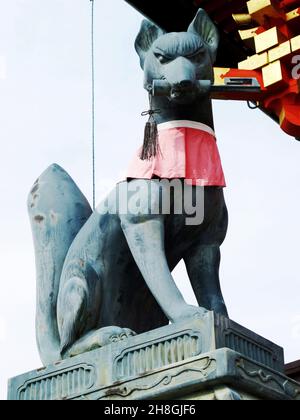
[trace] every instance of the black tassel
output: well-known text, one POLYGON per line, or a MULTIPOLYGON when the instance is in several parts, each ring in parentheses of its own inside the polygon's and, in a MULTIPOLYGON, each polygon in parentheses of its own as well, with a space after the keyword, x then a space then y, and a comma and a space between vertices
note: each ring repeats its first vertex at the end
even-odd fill
MULTIPOLYGON (((151 158, 156 156, 159 150, 158 134, 158 130, 156 121, 154 117, 155 113, 160 113, 160 110, 155 110, 151 109, 142 113, 142 117, 143 116, 149 115, 149 119, 145 127, 144 137, 144 141, 141 156, 140 155, 141 160, 150 160, 151 158)), ((150 95, 150 108, 152 108, 152 98, 150 95)))
POLYGON ((157 124, 153 117, 154 116, 150 117, 148 122, 146 123, 144 135, 144 141, 141 155, 141 159, 144 160, 150 160, 151 158, 156 156, 158 151, 158 133, 157 124))

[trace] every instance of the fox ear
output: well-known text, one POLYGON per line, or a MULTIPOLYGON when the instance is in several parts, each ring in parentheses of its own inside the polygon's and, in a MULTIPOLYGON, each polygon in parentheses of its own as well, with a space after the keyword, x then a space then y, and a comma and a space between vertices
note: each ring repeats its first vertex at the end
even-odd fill
POLYGON ((220 39, 218 31, 215 25, 209 17, 207 13, 203 9, 199 9, 197 14, 195 18, 189 27, 187 32, 192 32, 197 34, 202 37, 202 38, 209 48, 209 49, 213 64, 215 62, 220 39))
POLYGON ((140 58, 141 67, 144 67, 145 58, 147 53, 155 40, 165 33, 164 31, 154 24, 147 20, 143 20, 140 31, 136 39, 135 44, 135 48, 140 58))

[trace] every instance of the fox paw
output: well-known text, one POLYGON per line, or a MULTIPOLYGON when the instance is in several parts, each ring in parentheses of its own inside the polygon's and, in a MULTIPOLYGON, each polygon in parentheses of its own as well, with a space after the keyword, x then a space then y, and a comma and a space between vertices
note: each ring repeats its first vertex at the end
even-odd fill
POLYGON ((208 312, 205 308, 201 307, 198 307, 190 305, 186 305, 178 314, 178 315, 174 320, 175 323, 183 321, 189 319, 200 319, 204 317, 208 312))
POLYGON ((108 327, 102 328, 98 330, 92 331, 87 334, 79 340, 67 350, 63 356, 64 359, 76 356, 105 346, 114 343, 126 340, 128 338, 136 335, 136 333, 129 329, 112 326, 108 327))

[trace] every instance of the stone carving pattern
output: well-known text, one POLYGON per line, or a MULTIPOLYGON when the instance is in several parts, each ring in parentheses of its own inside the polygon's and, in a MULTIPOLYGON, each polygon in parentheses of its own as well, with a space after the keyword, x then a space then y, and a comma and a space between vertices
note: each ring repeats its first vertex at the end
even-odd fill
POLYGON ((69 369, 64 369, 55 373, 42 376, 25 382, 23 386, 19 388, 18 395, 19 400, 56 400, 67 399, 73 395, 80 394, 84 390, 88 390, 92 388, 95 382, 95 370, 94 366, 82 364, 80 364, 69 369))
POLYGON ((225 332, 225 346, 242 354, 250 358, 251 359, 263 364, 271 368, 275 368, 275 364, 274 355, 272 350, 266 348, 253 341, 241 334, 239 334, 235 331, 229 330, 225 332))
POLYGON ((114 365, 115 375, 117 379, 133 377, 179 362, 180 362, 200 354, 202 350, 202 340, 199 332, 185 331, 170 337, 147 343, 143 346, 138 346, 127 349, 116 359, 114 365))
POLYGON ((100 400, 105 398, 118 397, 122 398, 126 398, 130 396, 135 392, 148 391, 153 390, 161 386, 168 386, 178 377, 185 374, 197 373, 199 375, 199 379, 206 379, 209 374, 216 369, 216 363, 215 359, 207 357, 197 362, 197 366, 193 367, 188 367, 184 366, 179 369, 173 371, 173 373, 165 374, 161 376, 155 381, 146 385, 140 385, 136 384, 131 387, 127 385, 126 386, 113 388, 101 393, 97 399, 100 400))
POLYGON ((269 386, 272 382, 276 389, 284 392, 288 397, 295 399, 300 396, 300 388, 298 389, 294 386, 292 384, 287 378, 280 378, 280 376, 275 374, 268 373, 263 369, 258 369, 256 368, 252 369, 251 364, 247 362, 240 358, 237 363, 238 368, 247 378, 251 378, 255 379, 264 384, 269 384, 269 386))

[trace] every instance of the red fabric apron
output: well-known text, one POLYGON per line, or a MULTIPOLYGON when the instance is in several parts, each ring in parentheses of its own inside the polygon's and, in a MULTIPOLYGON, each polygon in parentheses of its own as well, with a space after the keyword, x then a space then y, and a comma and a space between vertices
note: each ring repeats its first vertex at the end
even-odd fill
POLYGON ((216 186, 225 187, 226 185, 220 157, 217 145, 214 131, 209 127, 201 123, 189 121, 174 121, 158 125, 159 137, 159 151, 156 156, 149 160, 141 160, 140 157, 142 148, 139 149, 130 166, 127 173, 127 178, 146 179, 150 179, 154 176, 165 179, 184 178, 188 184, 200 186, 216 186))

